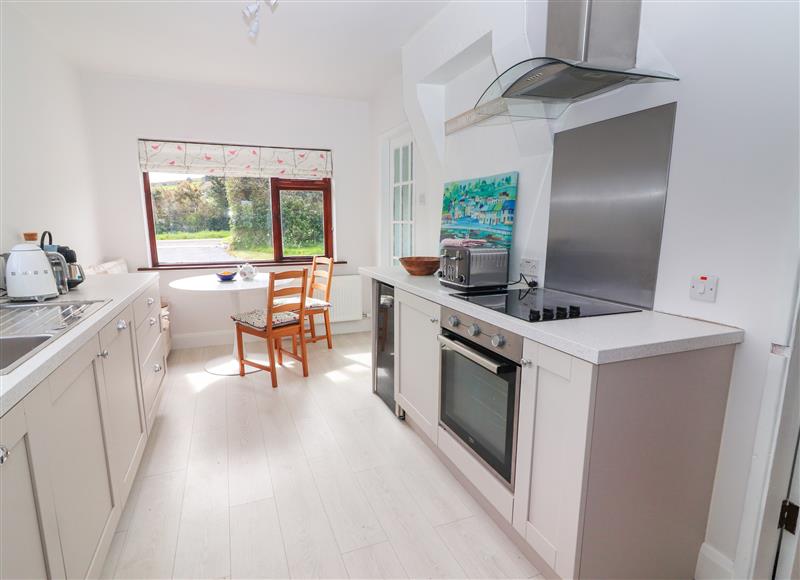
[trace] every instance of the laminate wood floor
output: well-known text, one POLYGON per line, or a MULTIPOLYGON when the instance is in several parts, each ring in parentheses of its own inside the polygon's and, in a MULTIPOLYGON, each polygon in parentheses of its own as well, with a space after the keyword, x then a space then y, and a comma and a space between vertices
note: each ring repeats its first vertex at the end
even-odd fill
POLYGON ((170 358, 164 399, 129 500, 117 530, 102 575, 108 578, 532 578, 539 573, 504 535, 422 441, 371 392, 369 334, 336 335, 332 352, 321 343, 310 345, 310 376, 304 380, 298 363, 289 360, 278 372, 279 388, 272 390, 265 372, 239 377, 214 377, 203 370, 203 361, 226 351, 220 347, 174 351, 170 358))

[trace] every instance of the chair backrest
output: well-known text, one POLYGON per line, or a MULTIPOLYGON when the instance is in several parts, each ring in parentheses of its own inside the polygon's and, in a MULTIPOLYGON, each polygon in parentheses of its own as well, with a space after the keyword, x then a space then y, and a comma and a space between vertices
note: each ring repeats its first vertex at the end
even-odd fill
POLYGON ((301 324, 305 317, 305 290, 308 277, 308 273, 306 269, 271 273, 268 290, 266 310, 266 320, 271 330, 273 315, 283 312, 297 312, 301 324), (285 285, 276 283, 285 280, 296 280, 296 284, 289 284, 285 285), (278 298, 283 299, 279 304, 274 303, 278 298), (297 301, 290 298, 297 296, 297 301))
POLYGON ((315 290, 321 291, 323 295, 322 297, 326 302, 330 301, 331 286, 333 274, 334 262, 331 258, 320 256, 314 256, 312 263, 312 270, 309 278, 308 293, 308 297, 313 297, 315 290), (327 266, 327 269, 322 269, 322 266, 327 266))

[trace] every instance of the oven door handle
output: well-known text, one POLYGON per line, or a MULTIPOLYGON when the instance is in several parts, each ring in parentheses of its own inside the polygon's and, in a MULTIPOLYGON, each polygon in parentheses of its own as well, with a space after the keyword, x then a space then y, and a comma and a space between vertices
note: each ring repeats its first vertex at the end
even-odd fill
POLYGON ((477 364, 496 375, 499 375, 503 370, 508 368, 510 365, 506 363, 498 363, 477 351, 447 337, 440 334, 437 339, 442 349, 446 350, 450 350, 462 355, 469 360, 477 364))

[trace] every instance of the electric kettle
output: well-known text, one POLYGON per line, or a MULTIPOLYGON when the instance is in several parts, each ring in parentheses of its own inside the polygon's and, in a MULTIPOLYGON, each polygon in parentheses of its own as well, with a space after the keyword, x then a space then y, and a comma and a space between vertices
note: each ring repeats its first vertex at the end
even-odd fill
POLYGON ((6 266, 6 284, 7 294, 10 299, 15 301, 30 300, 42 301, 59 295, 50 261, 44 251, 35 244, 27 243, 16 244, 11 250, 6 266))

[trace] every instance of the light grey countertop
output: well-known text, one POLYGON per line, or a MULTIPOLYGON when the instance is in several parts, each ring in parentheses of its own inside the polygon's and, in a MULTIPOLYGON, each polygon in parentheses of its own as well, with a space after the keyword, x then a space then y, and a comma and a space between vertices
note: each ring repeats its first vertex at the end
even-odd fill
POLYGON ((739 343, 744 340, 744 331, 735 327, 652 311, 532 323, 467 302, 450 295, 457 291, 443 287, 435 276, 410 276, 400 267, 361 267, 358 271, 363 275, 477 318, 550 347, 595 364, 609 363, 739 343))
POLYGON ((98 333, 100 329, 113 319, 159 276, 155 273, 132 273, 89 276, 85 282, 67 294, 46 302, 46 304, 84 300, 94 300, 109 301, 97 311, 82 319, 40 351, 8 374, 0 377, 0 417, 27 395, 37 385, 89 340, 98 333))

